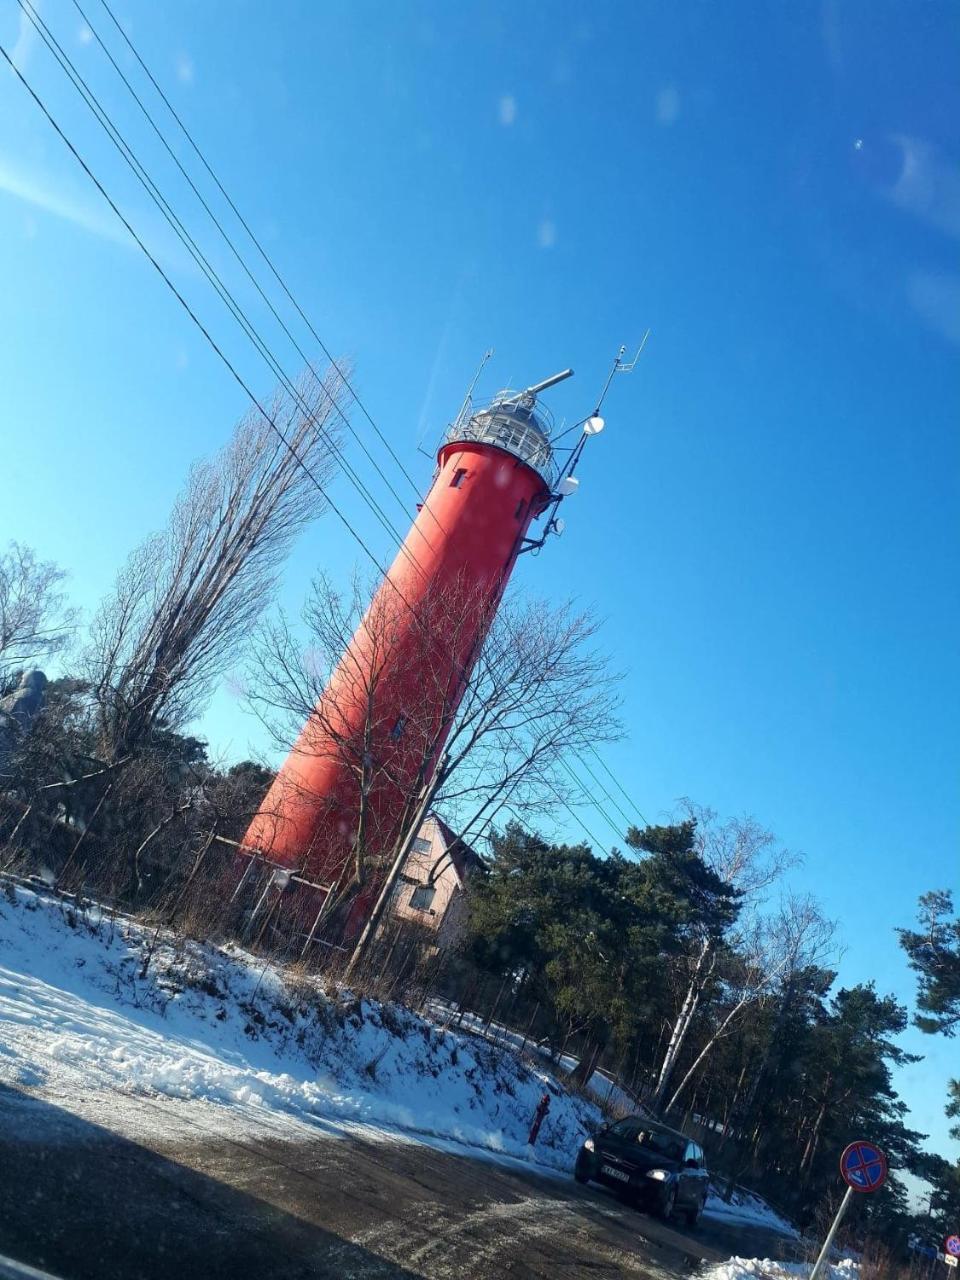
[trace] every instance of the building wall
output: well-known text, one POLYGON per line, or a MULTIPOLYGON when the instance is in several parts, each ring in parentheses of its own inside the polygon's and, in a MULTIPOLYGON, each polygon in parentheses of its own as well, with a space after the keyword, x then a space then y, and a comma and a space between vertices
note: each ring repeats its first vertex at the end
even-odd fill
MULTIPOLYGON (((436 821, 429 816, 422 827, 418 840, 428 843, 428 848, 413 847, 402 870, 400 882, 392 904, 391 913, 396 917, 439 932, 449 914, 451 923, 461 915, 456 908, 457 900, 463 897, 458 876, 449 857, 445 856, 445 844, 436 821), (442 855, 444 860, 434 879, 434 893, 428 910, 416 907, 418 887, 427 885, 430 870, 442 855)), ((449 930, 446 926, 442 933, 447 934, 449 930)))

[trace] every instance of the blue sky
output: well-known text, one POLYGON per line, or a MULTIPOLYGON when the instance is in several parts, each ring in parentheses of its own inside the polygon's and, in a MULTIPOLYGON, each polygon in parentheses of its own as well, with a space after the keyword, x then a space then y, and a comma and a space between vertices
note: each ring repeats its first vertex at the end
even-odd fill
MULTIPOLYGON (((329 346, 356 361, 356 383, 374 417, 419 484, 430 481, 427 457, 487 346, 497 349, 480 390, 534 381, 570 363, 578 374, 549 398, 557 416, 584 416, 618 347, 653 331, 638 370, 612 387, 605 434, 590 446, 563 539, 518 570, 523 585, 550 598, 576 595, 604 617, 603 643, 622 670, 629 737, 606 757, 647 818, 657 820, 684 794, 726 813, 752 812, 806 859, 792 883, 818 893, 844 930, 842 977, 910 997, 914 988, 892 935, 927 888, 960 886, 957 789, 957 428, 960 417, 959 17, 948 4, 668 5, 403 4, 150 5, 119 0, 117 11, 329 346)), ((76 601, 90 609, 135 541, 162 523, 189 462, 223 443, 244 399, 11 75, 0 74, 0 384, 4 392, 0 536, 15 536, 68 568, 76 601)), ((0 37, 252 385, 266 394, 272 378, 160 221, 10 2, 0 8, 0 37)), ((149 133, 70 3, 59 0, 41 11, 291 372, 298 363, 149 133)), ((958 1071, 956 1044, 910 1033, 903 1042, 927 1058, 898 1077, 915 1123, 946 1154, 945 1079, 958 1071)), ((293 608, 317 566, 346 577, 362 553, 330 517, 295 548, 282 589, 293 608)), ((264 744, 228 689, 219 691, 202 726, 216 752, 239 758, 264 744)), ((341 479, 334 493, 381 560, 392 554, 391 540, 341 479)), ((350 458, 404 531, 415 495, 398 476, 399 506, 354 447, 350 458)), ((615 838, 596 811, 582 816, 604 843, 615 838)), ((98 0, 88 0, 91 22, 111 34, 98 0)))

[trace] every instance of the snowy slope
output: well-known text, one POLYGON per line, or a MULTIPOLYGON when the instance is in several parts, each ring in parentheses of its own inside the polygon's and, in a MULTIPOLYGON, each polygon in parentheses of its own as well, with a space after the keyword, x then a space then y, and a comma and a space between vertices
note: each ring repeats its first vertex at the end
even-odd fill
POLYGON ((316 982, 285 980, 280 971, 236 949, 220 950, 162 935, 145 974, 143 964, 154 935, 133 922, 101 919, 95 908, 79 914, 52 898, 18 888, 0 896, 0 1080, 54 1094, 59 1105, 90 1108, 93 1094, 106 1116, 123 1095, 202 1101, 228 1125, 252 1127, 284 1117, 330 1129, 329 1122, 454 1141, 486 1152, 568 1171, 584 1134, 600 1122, 597 1108, 567 1094, 546 1072, 532 1070, 509 1051, 441 1029, 400 1006, 353 999, 347 992, 326 996, 316 982), (551 1107, 534 1151, 526 1142, 531 1117, 543 1091, 551 1092, 551 1107))
MULTIPOLYGON (((51 896, 0 884, 0 1082, 39 1092, 87 1118, 127 1132, 151 1123, 162 1132, 171 1107, 201 1131, 238 1135, 256 1130, 294 1139, 355 1133, 369 1140, 422 1141, 568 1174, 583 1136, 603 1123, 598 1107, 566 1092, 551 1074, 522 1061, 513 1048, 421 1018, 402 1006, 355 999, 348 992, 325 994, 319 982, 285 972, 236 948, 220 949, 153 932, 127 919, 102 918, 95 907, 80 912, 51 896), (535 1149, 526 1140, 534 1109, 545 1090, 552 1100, 535 1149)), ((711 1194, 706 1213, 794 1234, 792 1228, 758 1197, 740 1193, 730 1206, 711 1194)))
MULTIPOLYGON (((744 1189, 736 1189, 729 1204, 724 1200, 712 1184, 704 1210, 706 1216, 721 1220, 770 1229, 795 1239, 800 1239, 800 1234, 792 1224, 783 1217, 760 1197, 744 1189)), ((718 1277, 717 1280, 731 1280, 731 1278, 718 1277)))
MULTIPOLYGON (((461 1014, 459 1008, 439 999, 428 1001, 428 1012, 438 1021, 446 1023, 456 1017, 458 1027, 497 1044, 510 1045, 528 1055, 533 1054, 548 1060, 550 1056, 548 1046, 528 1039, 519 1033, 498 1022, 489 1022, 477 1013, 468 1011, 461 1014)), ((587 1087, 587 1092, 610 1113, 616 1116, 635 1114, 640 1108, 639 1102, 600 1069, 596 1069, 587 1087)), ((578 1058, 565 1053, 559 1059, 558 1066, 565 1072, 572 1071, 578 1063, 578 1058)))

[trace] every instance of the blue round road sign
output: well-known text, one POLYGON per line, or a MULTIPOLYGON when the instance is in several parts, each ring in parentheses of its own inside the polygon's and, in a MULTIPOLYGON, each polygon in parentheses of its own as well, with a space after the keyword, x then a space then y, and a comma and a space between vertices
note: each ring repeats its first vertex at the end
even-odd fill
POLYGON ((948 1236, 944 1243, 944 1249, 946 1253, 956 1257, 960 1255, 960 1235, 955 1235, 948 1236))
POLYGON ((882 1186, 887 1176, 887 1163, 885 1155, 871 1143, 861 1140, 852 1143, 846 1147, 841 1156, 841 1173, 844 1179, 853 1190, 859 1192, 872 1192, 882 1186))

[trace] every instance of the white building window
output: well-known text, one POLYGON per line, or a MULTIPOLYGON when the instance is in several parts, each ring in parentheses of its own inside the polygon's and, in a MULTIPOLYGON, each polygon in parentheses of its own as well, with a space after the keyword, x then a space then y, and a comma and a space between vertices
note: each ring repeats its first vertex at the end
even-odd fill
POLYGON ((423 911, 427 911, 431 909, 436 893, 435 887, 431 885, 421 885, 416 888, 411 895, 410 902, 411 908, 423 911))
POLYGON ((430 852, 432 848, 432 844, 430 840, 422 837, 416 837, 413 842, 412 851, 419 853, 425 853, 430 852))

